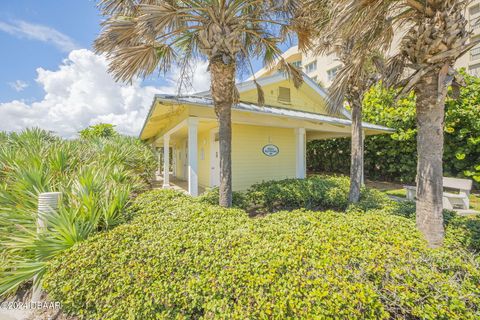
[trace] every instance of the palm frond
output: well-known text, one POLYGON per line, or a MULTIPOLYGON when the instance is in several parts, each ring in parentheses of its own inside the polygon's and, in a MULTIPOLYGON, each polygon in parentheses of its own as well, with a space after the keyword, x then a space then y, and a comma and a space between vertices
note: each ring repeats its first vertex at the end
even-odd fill
POLYGON ((135 43, 140 42, 135 36, 137 23, 131 18, 124 18, 126 17, 119 18, 115 17, 107 20, 103 23, 103 30, 100 36, 95 40, 94 45, 95 51, 98 53, 108 53, 114 50, 118 47, 130 46, 135 43))
POLYGON ((156 164, 152 151, 136 139, 122 136, 87 140, 61 140, 45 131, 34 129, 4 136, 4 142, 0 146, 0 228, 0 295, 14 290, 20 285, 31 280, 33 276, 40 282, 47 261, 96 232, 109 229, 126 220, 128 215, 126 209, 131 195, 145 189, 156 164), (58 191, 62 193, 62 199, 57 210, 42 214, 37 214, 38 194, 46 191, 58 191), (37 230, 37 219, 44 221, 46 229, 37 230))
MULTIPOLYGON (((101 34, 95 42, 96 51, 105 53, 110 63, 109 70, 118 81, 130 81, 136 77, 145 77, 156 70, 165 71, 175 62, 180 61, 182 70, 186 70, 190 64, 188 60, 204 56, 208 61, 220 56, 225 62, 232 61, 241 65, 245 59, 263 57, 266 66, 273 64, 282 55, 277 45, 289 37, 295 32, 301 33, 300 28, 291 27, 290 20, 299 10, 299 0, 277 1, 243 0, 225 1, 199 1, 195 0, 167 1, 140 0, 136 1, 104 0, 99 3, 102 14, 107 18, 101 34)), ((284 66, 285 71, 290 73, 292 69, 284 66)))
POLYGON ((163 71, 168 71, 176 57, 176 54, 174 50, 171 46, 159 43, 155 43, 157 44, 141 45, 130 47, 122 47, 113 52, 113 60, 109 67, 109 71, 114 75, 115 79, 126 82, 130 82, 137 76, 145 78, 157 69, 163 71))

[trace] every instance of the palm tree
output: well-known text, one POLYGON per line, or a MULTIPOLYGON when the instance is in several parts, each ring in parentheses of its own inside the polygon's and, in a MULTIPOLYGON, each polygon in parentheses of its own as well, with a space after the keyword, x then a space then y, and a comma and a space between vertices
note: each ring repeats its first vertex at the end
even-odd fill
MULTIPOLYGON (((99 4, 102 14, 107 18, 103 25, 103 31, 94 44, 98 53, 105 53, 110 63, 110 70, 118 81, 130 81, 136 77, 145 77, 156 70, 167 71, 174 63, 178 63, 185 71, 196 58, 201 57, 208 59, 211 76, 211 94, 216 114, 219 121, 220 163, 220 205, 228 207, 232 204, 231 137, 231 108, 238 98, 235 83, 236 70, 239 66, 250 65, 250 58, 262 58, 265 64, 270 65, 279 60, 281 68, 295 79, 299 80, 300 74, 296 69, 281 58, 281 52, 278 46, 289 33, 289 20, 296 10, 295 1, 271 1, 249 0, 180 0, 176 1, 128 0, 102 0, 99 4)), ((257 84, 259 103, 263 104, 263 94, 260 88, 257 84)))
POLYGON ((404 31, 399 51, 383 66, 384 82, 388 85, 396 85, 401 88, 399 96, 414 90, 417 100, 417 124, 418 128, 417 143, 418 158, 417 171, 417 211, 416 218, 417 226, 423 234, 431 247, 442 246, 444 235, 442 197, 443 187, 442 182, 443 130, 444 108, 448 87, 452 85, 456 88, 461 83, 461 79, 453 67, 456 60, 476 43, 468 43, 469 33, 466 29, 467 22, 464 15, 468 0, 393 0, 389 1, 377 0, 335 0, 335 26, 343 33, 355 36, 365 49, 356 51, 355 55, 360 58, 375 51, 387 53, 391 46, 395 28, 404 31))
POLYGON ((337 27, 338 7, 335 6, 335 2, 330 0, 308 0, 303 3, 296 19, 300 24, 310 26, 310 39, 303 39, 304 42, 311 43, 305 47, 320 55, 334 53, 342 64, 340 71, 329 89, 328 105, 332 112, 337 113, 344 105, 345 100, 350 107, 352 112, 350 181, 349 202, 354 203, 359 202, 361 187, 363 182, 364 162, 364 141, 362 123, 362 104, 364 95, 379 78, 378 71, 375 67, 381 60, 379 54, 375 53, 364 54, 365 49, 355 35, 337 27), (355 52, 362 52, 361 56, 355 52))
POLYGON ((351 109, 351 119, 352 123, 351 128, 351 154, 349 202, 356 203, 360 200, 360 193, 363 182, 364 168, 364 136, 362 124, 362 105, 364 96, 367 92, 379 79, 379 75, 374 62, 381 61, 379 56, 374 54, 358 57, 354 54, 355 50, 359 50, 354 39, 347 39, 337 52, 343 65, 339 72, 330 89, 330 104, 331 108, 337 109, 341 107, 346 100, 351 109))

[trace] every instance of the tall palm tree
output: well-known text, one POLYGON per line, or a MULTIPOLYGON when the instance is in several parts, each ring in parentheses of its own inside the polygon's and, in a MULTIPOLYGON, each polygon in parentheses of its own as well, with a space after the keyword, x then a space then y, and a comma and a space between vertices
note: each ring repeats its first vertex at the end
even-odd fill
POLYGON ((364 136, 362 122, 362 105, 364 97, 367 92, 379 79, 379 73, 375 66, 376 61, 381 61, 379 56, 374 53, 362 56, 355 55, 355 51, 360 49, 356 45, 356 40, 352 38, 344 41, 337 52, 343 65, 339 72, 330 89, 330 104, 331 108, 338 109, 346 101, 351 109, 351 154, 349 202, 356 203, 360 200, 360 194, 363 181, 364 169, 364 136))
POLYGON ((374 52, 366 53, 362 42, 357 39, 356 35, 337 27, 338 8, 333 0, 306 0, 301 7, 300 12, 294 19, 303 25, 308 25, 310 29, 309 38, 302 40, 307 43, 306 49, 320 55, 335 53, 342 65, 341 69, 329 89, 328 107, 335 113, 342 109, 346 101, 350 107, 352 115, 351 138, 351 157, 349 202, 354 203, 359 202, 361 187, 363 182, 364 162, 364 141, 362 123, 362 104, 364 95, 379 78, 379 71, 374 66, 380 62, 380 55, 374 52))
POLYGON ((364 49, 355 52, 358 58, 377 50, 387 53, 392 43, 394 30, 404 31, 399 52, 391 58, 383 68, 384 80, 387 85, 396 85, 400 87, 399 95, 405 94, 413 90, 416 94, 418 135, 417 140, 418 161, 417 170, 417 211, 416 218, 417 226, 423 234, 431 247, 442 246, 444 235, 442 197, 443 187, 442 183, 443 129, 444 107, 448 86, 458 87, 462 80, 453 68, 455 61, 476 43, 468 42, 469 34, 466 29, 467 22, 464 15, 468 0, 392 0, 388 1, 378 0, 335 0, 335 24, 342 33, 354 36, 361 42, 364 49))
MULTIPOLYGON (((229 207, 232 203, 231 138, 231 108, 238 98, 235 83, 236 70, 239 66, 250 65, 249 58, 262 58, 267 66, 279 60, 282 69, 297 80, 301 77, 299 72, 281 58, 281 52, 278 46, 289 33, 289 20, 296 10, 295 1, 225 0, 100 0, 99 5, 102 14, 107 18, 103 25, 103 31, 94 44, 98 53, 105 53, 110 63, 109 70, 118 81, 130 81, 136 77, 144 77, 156 71, 166 71, 176 62, 186 71, 190 63, 200 56, 208 59, 211 76, 211 93, 215 111, 219 121, 220 163, 220 205, 229 207)), ((263 99, 261 88, 257 86, 260 105, 263 99)))

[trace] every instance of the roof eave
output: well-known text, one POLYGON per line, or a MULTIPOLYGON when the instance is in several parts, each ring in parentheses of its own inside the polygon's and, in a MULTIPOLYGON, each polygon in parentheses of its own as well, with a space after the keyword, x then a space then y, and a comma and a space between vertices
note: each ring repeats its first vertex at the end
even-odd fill
POLYGON ((141 130, 138 137, 139 137, 140 141, 144 130, 150 118, 151 114, 152 114, 156 104, 158 94, 155 94, 147 116, 144 122, 141 130))
MULTIPOLYGON (((160 100, 167 102, 171 102, 182 103, 193 105, 213 107, 213 103, 203 103, 196 101, 181 101, 182 97, 184 99, 191 98, 210 99, 205 97, 195 95, 187 96, 180 97, 171 95, 157 94, 155 97, 155 101, 160 100)), ((332 118, 330 119, 319 120, 315 119, 306 119, 302 117, 297 116, 293 116, 281 114, 272 114, 276 116, 295 118, 302 120, 314 120, 325 123, 341 125, 347 126, 351 126, 351 120, 347 119, 336 118, 332 116, 311 113, 318 116, 332 118), (343 121, 348 121, 349 123, 343 123, 343 121)), ((363 129, 365 129, 387 133, 392 133, 396 131, 395 129, 373 124, 366 122, 362 122, 363 129)), ((237 110, 249 112, 259 112, 254 110, 249 110, 245 108, 237 108, 237 110)), ((239 105, 242 104, 246 105, 258 106, 254 103, 240 102, 239 105)), ((290 110, 293 111, 300 112, 309 114, 310 112, 299 111, 297 110, 290 110)), ((267 107, 269 108, 278 109, 282 109, 275 107, 267 107)), ((265 115, 269 113, 264 112, 265 115)))

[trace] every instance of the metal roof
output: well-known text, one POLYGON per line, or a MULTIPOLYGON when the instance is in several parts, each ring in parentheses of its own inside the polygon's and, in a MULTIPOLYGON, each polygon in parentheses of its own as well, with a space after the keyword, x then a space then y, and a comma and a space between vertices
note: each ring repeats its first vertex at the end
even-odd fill
MULTIPOLYGON (((240 102, 232 106, 232 110, 239 110, 258 113, 299 119, 302 120, 307 120, 338 125, 351 126, 352 121, 348 119, 343 119, 331 116, 290 109, 268 106, 260 106, 255 104, 243 102, 240 102)), ((212 98, 205 96, 187 95, 183 96, 179 96, 160 94, 156 94, 155 98, 162 101, 180 104, 190 104, 214 108, 212 98)), ((365 122, 362 122, 363 128, 388 132, 394 132, 395 130, 390 128, 365 122)))
MULTIPOLYGON (((260 106, 251 103, 241 102, 233 106, 233 109, 272 115, 322 122, 331 124, 351 126, 351 114, 344 108, 340 109, 340 114, 348 119, 343 119, 338 117, 283 108, 268 106, 260 106)), ((165 94, 156 94, 154 98, 148 114, 140 132, 139 136, 141 136, 154 109, 156 101, 159 100, 180 103, 192 104, 209 107, 213 107, 213 103, 209 90, 191 95, 180 95, 180 96, 165 94)), ((276 82, 289 78, 283 73, 280 72, 273 75, 256 79, 261 86, 276 82)), ((328 93, 310 78, 306 74, 302 73, 304 82, 316 91, 322 98, 327 99, 328 93)), ((255 84, 251 79, 244 82, 236 84, 238 91, 243 92, 256 88, 255 84)), ((393 132, 396 130, 382 126, 363 122, 363 127, 367 129, 389 132, 393 132)))

